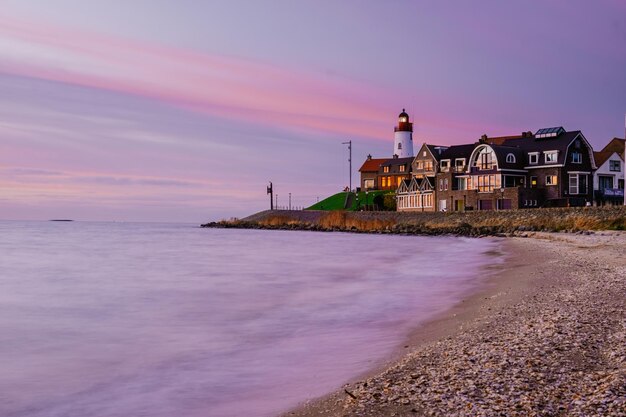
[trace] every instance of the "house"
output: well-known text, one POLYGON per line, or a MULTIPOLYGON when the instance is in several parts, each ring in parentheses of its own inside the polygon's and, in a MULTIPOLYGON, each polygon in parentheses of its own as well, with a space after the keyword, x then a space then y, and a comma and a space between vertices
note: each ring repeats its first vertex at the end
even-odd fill
POLYGON ((411 165, 413 161, 413 157, 400 158, 396 155, 393 157, 380 164, 377 178, 379 190, 397 190, 403 180, 411 180, 411 165))
POLYGON ((600 152, 594 152, 594 157, 597 168, 594 174, 593 178, 594 200, 596 205, 617 204, 624 204, 624 174, 625 170, 624 165, 625 139, 613 138, 600 152))
POLYGON ((520 135, 490 138, 485 135, 476 143, 446 147, 423 145, 413 163, 414 182, 404 182, 397 190, 398 210, 403 211, 426 209, 423 205, 419 207, 421 200, 418 196, 422 193, 434 194, 434 207, 428 209, 441 211, 496 210, 550 206, 583 206, 592 200, 592 174, 596 167, 591 146, 580 131, 567 132, 563 127, 539 129, 534 135, 530 132, 525 132, 520 135), (428 184, 419 181, 428 179, 428 184))
POLYGON ((368 155, 366 160, 363 164, 359 170, 361 179, 361 189, 365 191, 370 190, 377 190, 380 186, 379 182, 378 175, 381 165, 389 159, 374 158, 370 155, 368 155))

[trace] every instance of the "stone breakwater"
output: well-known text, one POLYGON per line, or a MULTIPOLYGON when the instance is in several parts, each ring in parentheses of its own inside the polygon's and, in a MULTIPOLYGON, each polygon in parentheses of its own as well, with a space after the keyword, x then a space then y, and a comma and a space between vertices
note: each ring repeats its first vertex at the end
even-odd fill
POLYGON ((307 405, 286 415, 303 417, 322 416, 363 417, 388 416, 626 416, 626 250, 626 233, 608 232, 589 235, 551 234, 533 234, 537 239, 512 239, 509 244, 517 252, 510 261, 516 265, 503 266, 503 273, 510 275, 518 268, 516 279, 480 294, 474 317, 457 323, 452 334, 416 348, 400 362, 376 376, 350 384, 323 401, 307 405))
POLYGON ((360 212, 326 211, 264 211, 242 219, 234 219, 204 224, 203 227, 211 227, 298 230, 331 231, 433 235, 449 234, 465 236, 504 236, 536 231, 559 232, 564 231, 571 232, 601 230, 626 230, 626 206, 608 207, 566 208, 521 210, 436 213, 360 212))

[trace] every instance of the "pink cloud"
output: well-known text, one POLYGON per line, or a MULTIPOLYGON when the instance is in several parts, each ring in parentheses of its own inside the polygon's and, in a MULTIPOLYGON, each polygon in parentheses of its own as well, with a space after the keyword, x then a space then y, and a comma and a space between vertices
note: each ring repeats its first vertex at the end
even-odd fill
POLYGON ((289 70, 262 63, 139 42, 57 27, 39 22, 25 22, 0 16, 0 37, 28 47, 10 54, 0 52, 0 71, 147 97, 167 102, 188 109, 226 118, 293 129, 301 129, 387 139, 391 120, 384 104, 392 101, 388 94, 373 87, 360 85, 349 80, 327 79, 302 71, 289 70))

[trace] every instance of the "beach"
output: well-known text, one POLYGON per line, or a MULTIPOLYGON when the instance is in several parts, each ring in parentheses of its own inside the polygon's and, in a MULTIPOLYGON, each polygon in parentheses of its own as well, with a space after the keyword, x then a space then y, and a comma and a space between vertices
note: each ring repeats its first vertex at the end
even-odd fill
POLYGON ((414 331, 384 369, 370 370, 329 396, 304 404, 284 415, 302 417, 327 416, 626 416, 626 245, 626 232, 547 233, 531 232, 522 237, 502 239, 502 250, 507 256, 507 262, 490 267, 488 282, 482 290, 465 299, 452 309, 414 331))

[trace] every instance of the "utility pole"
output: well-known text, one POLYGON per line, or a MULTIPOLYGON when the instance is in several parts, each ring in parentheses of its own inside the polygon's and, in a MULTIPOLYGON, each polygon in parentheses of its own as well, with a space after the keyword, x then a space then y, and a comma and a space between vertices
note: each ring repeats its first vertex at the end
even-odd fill
POLYGON ((270 182, 268 187, 267 188, 267 194, 271 195, 270 196, 270 210, 274 210, 273 199, 274 201, 273 192, 273 186, 272 182, 270 182))
POLYGON ((348 158, 349 166, 349 192, 353 191, 352 190, 352 170, 351 166, 352 158, 352 142, 351 140, 347 142, 342 142, 342 144, 346 144, 348 145, 349 155, 349 160, 348 158))

